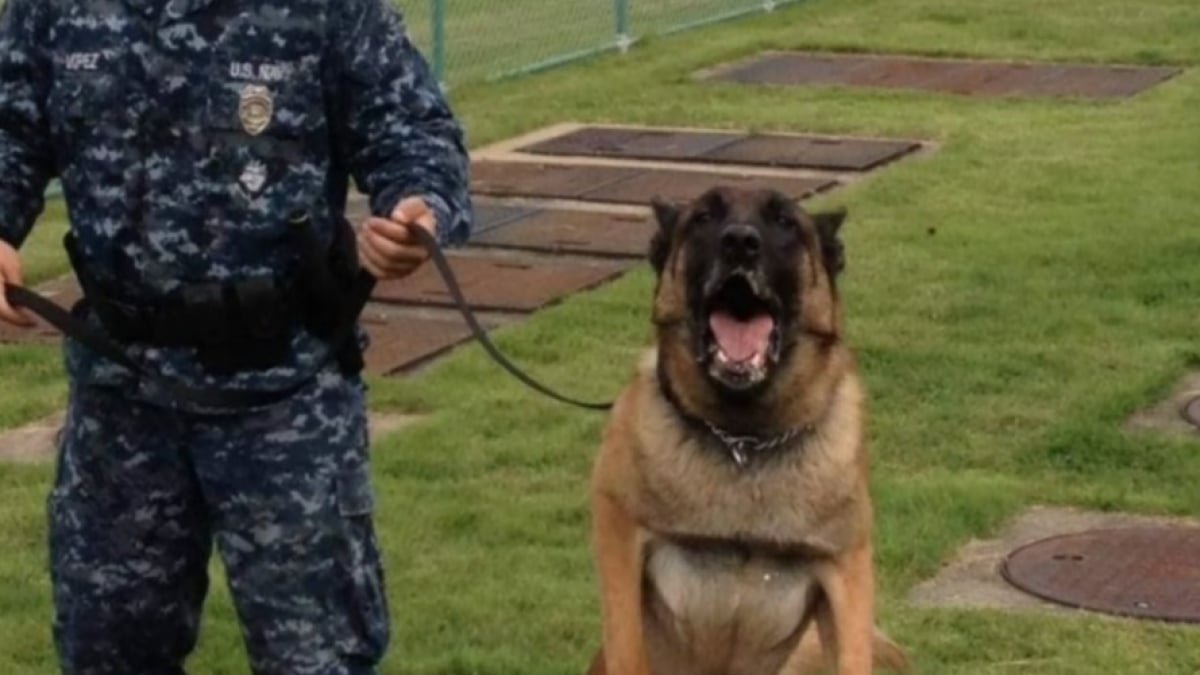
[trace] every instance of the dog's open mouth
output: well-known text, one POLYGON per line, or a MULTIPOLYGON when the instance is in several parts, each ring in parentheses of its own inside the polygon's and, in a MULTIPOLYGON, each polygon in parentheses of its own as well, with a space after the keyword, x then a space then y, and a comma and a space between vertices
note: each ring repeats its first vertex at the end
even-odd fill
POLYGON ((749 389, 765 381, 771 369, 778 361, 780 342, 777 299, 752 276, 739 272, 729 276, 715 288, 706 305, 706 326, 702 357, 707 363, 709 375, 725 386, 737 390, 749 389))

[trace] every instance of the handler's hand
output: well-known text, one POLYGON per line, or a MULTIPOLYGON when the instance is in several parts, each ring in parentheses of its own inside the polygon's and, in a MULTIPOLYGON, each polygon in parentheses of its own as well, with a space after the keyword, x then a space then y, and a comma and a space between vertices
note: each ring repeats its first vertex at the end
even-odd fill
POLYGON ((3 283, 18 285, 22 284, 22 266, 20 258, 16 250, 5 242, 0 241, 0 320, 21 327, 29 327, 34 325, 33 321, 22 312, 10 306, 3 290, 3 283))
POLYGON ((411 197, 401 201, 392 212, 390 219, 371 217, 364 221, 358 233, 357 242, 360 264, 376 278, 382 280, 404 278, 412 273, 429 258, 429 253, 409 232, 410 227, 421 227, 434 234, 436 228, 436 218, 424 200, 418 197, 411 197))

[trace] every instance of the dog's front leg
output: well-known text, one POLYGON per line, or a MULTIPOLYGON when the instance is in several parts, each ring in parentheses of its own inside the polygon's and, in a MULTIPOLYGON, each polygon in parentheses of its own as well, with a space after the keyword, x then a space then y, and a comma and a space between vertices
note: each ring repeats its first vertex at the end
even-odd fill
POLYGON ((816 564, 816 574, 824 595, 817 611, 818 628, 827 657, 833 657, 837 675, 869 675, 873 668, 873 646, 875 638, 874 615, 874 583, 870 544, 865 544, 849 551, 834 559, 816 564))
POLYGON ((605 494, 594 494, 592 500, 592 536, 600 584, 603 628, 603 658, 606 668, 606 675, 650 675, 645 646, 642 619, 642 571, 644 537, 635 521, 615 500, 605 494))

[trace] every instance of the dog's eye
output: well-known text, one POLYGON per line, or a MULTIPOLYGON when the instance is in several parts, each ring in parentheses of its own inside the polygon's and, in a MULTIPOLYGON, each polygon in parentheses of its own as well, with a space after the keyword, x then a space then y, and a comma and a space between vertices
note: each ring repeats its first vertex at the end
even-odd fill
POLYGON ((778 214, 774 217, 773 221, 776 226, 785 230, 792 231, 798 231, 800 228, 800 224, 798 220, 790 217, 786 214, 778 214))

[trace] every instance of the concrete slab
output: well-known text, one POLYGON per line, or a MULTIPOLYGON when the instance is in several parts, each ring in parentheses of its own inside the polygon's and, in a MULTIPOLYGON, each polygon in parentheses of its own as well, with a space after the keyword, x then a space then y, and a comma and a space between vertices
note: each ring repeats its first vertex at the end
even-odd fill
POLYGON ((1003 578, 1000 572, 1005 557, 1018 548, 1046 538, 1098 529, 1166 525, 1192 527, 1200 525, 1198 520, 1083 511, 1075 509, 1051 507, 1036 507, 1018 516, 995 539, 970 541, 937 576, 916 586, 910 593, 909 600, 916 606, 964 609, 988 609, 1047 612, 1061 614, 1076 613, 1080 611, 1043 600, 1016 589, 1003 578))
POLYGON ((1191 401, 1200 396, 1200 372, 1194 372, 1182 378, 1166 399, 1146 409, 1134 413, 1126 422, 1126 431, 1152 431, 1200 440, 1200 429, 1187 421, 1183 413, 1184 409, 1191 401))

